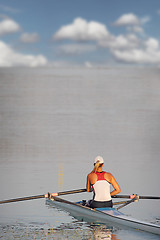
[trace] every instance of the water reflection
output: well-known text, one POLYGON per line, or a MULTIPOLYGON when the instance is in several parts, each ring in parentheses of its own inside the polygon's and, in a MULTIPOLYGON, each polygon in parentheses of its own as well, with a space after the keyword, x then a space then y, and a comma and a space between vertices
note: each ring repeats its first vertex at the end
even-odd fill
POLYGON ((94 227, 92 230, 93 239, 97 240, 101 239, 108 240, 120 240, 114 232, 113 234, 113 230, 107 228, 107 226, 104 226, 102 225, 98 227, 94 227))
POLYGON ((86 227, 79 222, 78 224, 77 221, 75 226, 71 225, 61 225, 59 228, 55 229, 47 229, 49 230, 45 233, 49 236, 59 237, 58 238, 62 236, 65 238, 66 237, 70 239, 86 239, 91 240, 89 239, 100 240, 100 239, 107 240, 120 240, 115 233, 112 232, 112 230, 107 228, 108 227, 103 225, 95 226, 90 226, 86 227))
POLYGON ((99 240, 101 239, 106 240, 120 240, 115 233, 103 226, 88 226, 84 224, 76 222, 73 222, 69 224, 62 224, 60 227, 56 228, 47 228, 49 229, 35 227, 37 226, 35 225, 28 225, 20 224, 12 225, 0 226, 0 238, 9 240, 14 239, 67 239, 81 239, 92 240, 90 239, 99 240))

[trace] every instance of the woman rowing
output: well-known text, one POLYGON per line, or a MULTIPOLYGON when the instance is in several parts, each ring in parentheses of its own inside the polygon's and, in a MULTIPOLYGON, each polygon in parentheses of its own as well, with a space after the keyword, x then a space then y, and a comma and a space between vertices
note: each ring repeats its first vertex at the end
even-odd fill
POLYGON ((104 165, 104 161, 102 157, 98 156, 95 159, 94 164, 94 168, 92 172, 88 174, 87 179, 87 192, 89 192, 93 191, 93 200, 91 200, 89 204, 91 208, 98 208, 107 207, 111 207, 113 206, 111 196, 115 195, 121 192, 120 186, 119 186, 114 177, 112 174, 104 171, 102 169, 104 165), (110 191, 110 185, 112 185, 114 189, 111 193, 110 191))

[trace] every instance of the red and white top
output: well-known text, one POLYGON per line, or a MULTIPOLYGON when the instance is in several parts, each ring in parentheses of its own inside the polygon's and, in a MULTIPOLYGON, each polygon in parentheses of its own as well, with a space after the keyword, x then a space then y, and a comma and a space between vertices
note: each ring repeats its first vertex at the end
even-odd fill
POLYGON ((97 179, 96 183, 92 185, 93 190, 94 194, 93 199, 96 201, 109 201, 111 200, 110 189, 110 184, 104 177, 105 172, 104 171, 102 172, 96 172, 95 174, 97 175, 97 179))

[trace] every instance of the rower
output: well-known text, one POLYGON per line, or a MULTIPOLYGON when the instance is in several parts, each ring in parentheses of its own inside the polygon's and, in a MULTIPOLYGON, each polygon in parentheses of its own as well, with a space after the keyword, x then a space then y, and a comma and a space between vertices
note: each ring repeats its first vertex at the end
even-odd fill
POLYGON ((87 187, 87 192, 89 192, 93 191, 93 198, 90 202, 89 200, 89 205, 91 208, 95 208, 112 207, 113 205, 112 201, 111 196, 115 195, 121 192, 120 186, 119 186, 114 177, 111 173, 103 171, 102 169, 104 165, 104 161, 102 157, 101 156, 97 156, 95 159, 94 164, 94 168, 92 172, 88 174, 87 179, 87 184, 86 189, 87 187), (114 189, 111 193, 110 191, 110 185, 112 185, 114 189))

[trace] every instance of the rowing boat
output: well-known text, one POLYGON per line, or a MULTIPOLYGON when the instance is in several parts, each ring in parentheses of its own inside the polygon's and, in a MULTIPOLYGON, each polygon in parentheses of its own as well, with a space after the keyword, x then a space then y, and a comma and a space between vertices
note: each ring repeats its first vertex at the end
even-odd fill
POLYGON ((57 207, 65 210, 71 214, 71 215, 79 220, 88 222, 109 224, 109 226, 126 228, 127 227, 152 233, 160 235, 160 225, 155 224, 139 220, 136 219, 126 215, 114 208, 99 208, 93 209, 86 206, 83 206, 82 202, 78 202, 76 203, 57 197, 50 196, 47 200, 47 203, 53 205, 57 207))
MULTIPOLYGON (((47 198, 47 202, 67 211, 74 217, 82 221, 90 222, 95 223, 103 223, 107 224, 107 228, 108 226, 115 227, 129 227, 134 229, 141 230, 152 233, 160 235, 160 225, 154 224, 147 222, 135 219, 122 213, 123 212, 117 211, 121 208, 131 203, 139 200, 140 199, 160 199, 160 197, 158 196, 142 196, 134 195, 134 198, 128 201, 123 201, 115 203, 114 201, 114 205, 118 204, 122 204, 121 206, 116 209, 114 208, 100 208, 92 209, 83 204, 83 202, 78 202, 76 203, 65 200, 58 197, 57 196, 69 194, 86 192, 86 189, 75 189, 77 190, 73 190, 55 193, 49 194, 44 194, 32 196, 18 198, 5 200, 0 201, 0 205, 1 204, 16 202, 30 200, 43 198, 47 198)), ((112 198, 131 198, 131 196, 129 195, 114 195, 116 196, 112 196, 112 198)))

